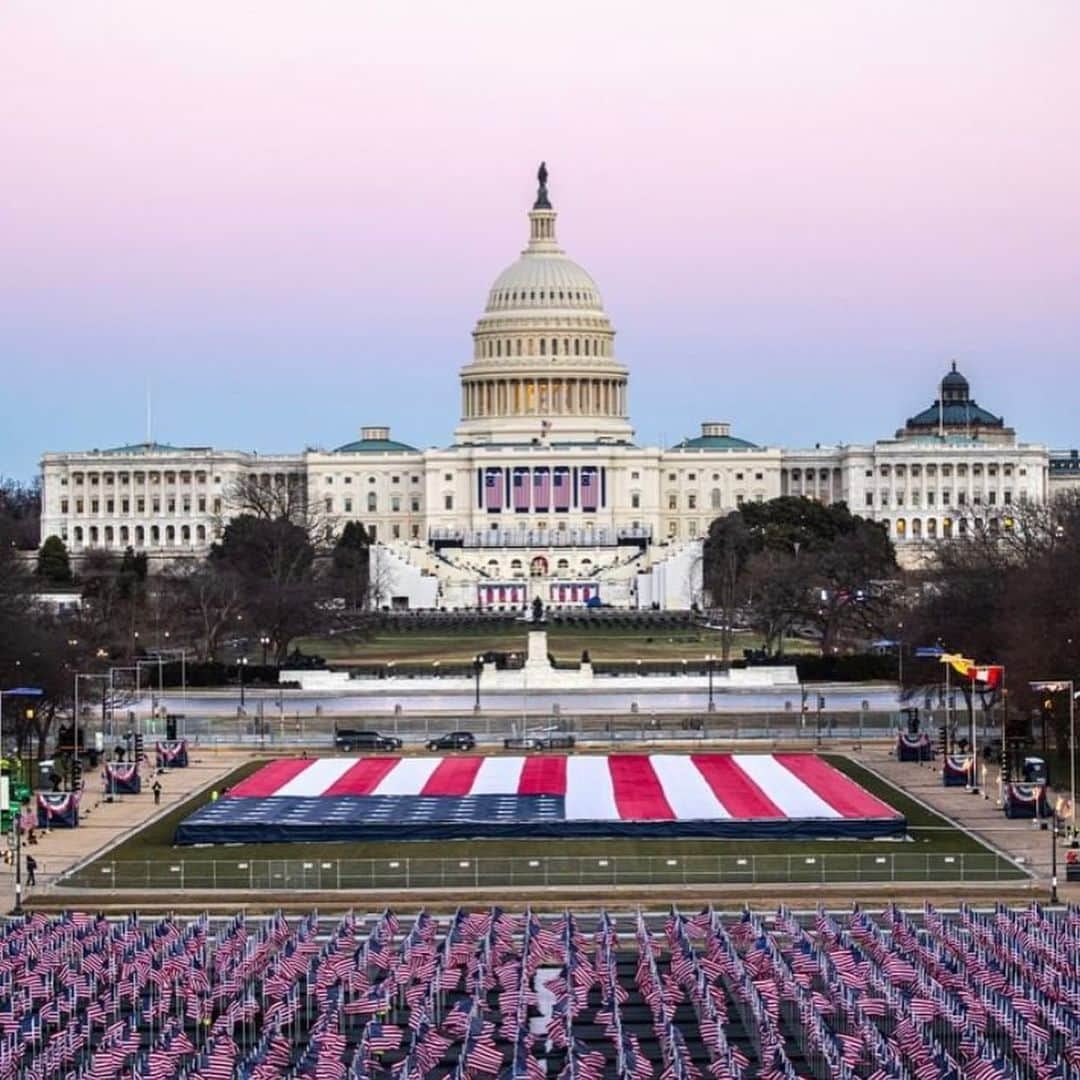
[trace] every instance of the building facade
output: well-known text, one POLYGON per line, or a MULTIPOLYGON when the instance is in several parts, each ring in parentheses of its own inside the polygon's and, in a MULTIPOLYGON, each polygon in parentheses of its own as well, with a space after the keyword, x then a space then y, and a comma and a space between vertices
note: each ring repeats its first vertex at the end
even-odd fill
POLYGON ((1080 482, 1076 451, 1050 455, 1044 446, 1019 442, 1014 431, 971 399, 967 380, 954 369, 943 378, 936 401, 889 438, 870 445, 787 450, 738 439, 727 422, 705 421, 698 436, 666 448, 635 445, 629 410, 629 371, 617 358, 616 335, 593 279, 559 245, 543 167, 524 251, 495 281, 473 332, 472 356, 460 371, 461 413, 453 446, 423 451, 392 438, 389 427, 363 427, 359 439, 327 451, 266 455, 146 443, 93 451, 44 454, 42 536, 59 535, 77 556, 90 548, 145 551, 156 564, 204 554, 238 507, 236 493, 244 484, 298 491, 324 522, 329 539, 348 521, 362 522, 376 544, 372 600, 379 605, 520 608, 538 596, 547 604, 686 607, 700 599, 700 543, 713 519, 746 503, 788 494, 846 504, 886 526, 902 557, 915 562, 933 544, 985 519, 987 527, 1009 527, 1009 505, 1044 498, 1057 487, 1080 482))

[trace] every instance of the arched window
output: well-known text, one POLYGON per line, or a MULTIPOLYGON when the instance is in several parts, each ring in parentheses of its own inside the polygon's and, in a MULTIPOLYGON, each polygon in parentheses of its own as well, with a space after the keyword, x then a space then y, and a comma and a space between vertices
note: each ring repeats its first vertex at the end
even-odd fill
POLYGON ((368 512, 375 512, 377 509, 377 497, 375 492, 369 492, 367 498, 367 508, 368 512))
POLYGON ((927 535, 928 539, 936 539, 937 535, 937 518, 931 518, 927 520, 926 527, 927 535))
POLYGON ((710 493, 710 505, 711 509, 721 509, 721 493, 720 489, 713 488, 710 493))
POLYGON ((580 349, 581 343, 580 339, 576 338, 574 340, 574 355, 580 355, 580 349))
POLYGON ((129 541, 129 528, 126 526, 120 526, 120 542, 126 545, 129 541))
POLYGON ((75 526, 73 534, 75 544, 82 544, 83 540, 83 530, 81 526, 75 526))
POLYGON ((904 518, 899 518, 896 522, 896 534, 897 538, 902 540, 906 538, 906 522, 904 518))
POLYGON ((114 541, 114 531, 112 526, 106 526, 104 530, 104 539, 106 546, 112 545, 114 541))
POLYGON ((171 525, 167 525, 165 532, 165 541, 166 545, 172 545, 175 541, 175 527, 171 525))
POLYGON ((198 543, 205 543, 206 539, 206 529, 204 525, 198 525, 196 531, 196 535, 198 543))
POLYGON ((563 558, 558 560, 557 565, 557 570, 562 573, 568 572, 569 568, 569 563, 567 559, 563 558))
POLYGON ((539 343, 540 349, 540 355, 542 356, 546 355, 546 339, 541 338, 539 343))
POLYGON ((911 527, 912 539, 916 540, 920 540, 922 536, 922 520, 917 518, 912 520, 911 527))
POLYGON ((140 525, 135 527, 135 543, 136 547, 143 547, 145 540, 144 527, 140 525))
POLYGON ((189 544, 191 540, 191 533, 190 526, 184 524, 181 528, 181 539, 184 544, 189 544))
POLYGON ((947 517, 943 519, 942 526, 943 539, 951 539, 953 535, 953 526, 951 518, 947 517))
POLYGON ((150 528, 150 543, 155 546, 159 544, 160 540, 160 531, 159 526, 155 525, 150 528))
POLYGON ((90 526, 88 532, 88 541, 91 546, 96 545, 98 541, 98 528, 95 526, 90 526))
POLYGON ((551 341, 551 350, 553 356, 558 354, 558 340, 553 338, 551 341))

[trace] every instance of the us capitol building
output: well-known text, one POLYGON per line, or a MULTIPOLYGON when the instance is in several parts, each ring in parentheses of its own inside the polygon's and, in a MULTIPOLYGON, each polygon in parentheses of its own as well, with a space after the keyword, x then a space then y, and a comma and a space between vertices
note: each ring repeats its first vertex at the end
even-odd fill
POLYGON ((524 251, 495 279, 473 333, 472 359, 461 368, 461 417, 452 447, 422 451, 392 438, 389 427, 364 427, 360 438, 330 451, 269 455, 147 442, 109 449, 44 455, 42 536, 59 535, 76 556, 90 548, 146 551, 155 565, 205 553, 237 506, 233 493, 248 483, 299 490, 325 522, 329 538, 349 520, 362 522, 374 542, 372 601, 378 605, 460 608, 525 606, 538 596, 547 604, 682 608, 700 600, 701 544, 711 521, 745 503, 789 494, 849 505, 853 512, 883 523, 903 560, 915 563, 935 543, 972 527, 1009 528, 1011 505, 1044 499, 1056 489, 1080 484, 1077 452, 1050 453, 1045 446, 1020 442, 1011 428, 972 399, 968 382, 954 367, 942 380, 935 401, 888 438, 873 443, 788 450, 736 438, 727 422, 705 421, 699 435, 668 448, 637 446, 629 417, 628 370, 616 357, 615 332, 592 277, 559 247, 544 165, 524 251))

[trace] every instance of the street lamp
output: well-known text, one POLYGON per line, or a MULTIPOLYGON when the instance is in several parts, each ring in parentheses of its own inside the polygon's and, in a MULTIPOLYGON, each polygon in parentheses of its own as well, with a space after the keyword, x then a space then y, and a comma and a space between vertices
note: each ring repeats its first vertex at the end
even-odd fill
POLYGON ((267 649, 271 641, 270 636, 263 634, 265 635, 260 636, 260 643, 262 647, 262 666, 265 667, 267 662, 267 649))
POLYGON ((249 659, 245 656, 239 659, 238 668, 240 692, 240 708, 244 710, 245 704, 245 695, 244 672, 249 659))
MULTIPOLYGON (((1076 817, 1076 798, 1075 709, 1076 692, 1074 680, 1037 681, 1029 683, 1031 690, 1052 693, 1067 692, 1069 703, 1070 784, 1070 835, 1074 842, 1077 834, 1076 817)), ((1045 719, 1042 725, 1045 731, 1045 719)))
POLYGON ((708 702, 707 711, 711 713, 714 709, 714 671, 716 659, 716 655, 709 653, 705 658, 707 666, 708 678, 708 702))
POLYGON ((480 713, 480 680, 484 666, 484 662, 482 656, 478 655, 474 659, 473 666, 475 678, 475 691, 474 712, 480 713))

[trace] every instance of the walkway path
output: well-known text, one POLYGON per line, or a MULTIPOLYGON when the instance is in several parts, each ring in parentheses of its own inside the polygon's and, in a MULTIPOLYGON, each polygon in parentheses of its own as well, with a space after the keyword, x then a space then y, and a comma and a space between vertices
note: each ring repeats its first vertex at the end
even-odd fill
MULTIPOLYGON (((168 813, 178 804, 200 790, 209 790, 233 770, 251 758, 241 751, 218 751, 195 747, 191 752, 189 768, 168 771, 157 776, 162 785, 161 806, 155 806, 150 788, 155 777, 143 771, 143 794, 124 796, 111 803, 105 802, 97 775, 87 774, 88 788, 80 806, 80 824, 78 828, 37 831, 37 843, 33 846, 23 843, 23 857, 31 853, 37 862, 38 890, 27 888, 25 868, 23 874, 23 900, 46 888, 61 874, 91 857, 102 853, 132 830, 168 813)), ((0 911, 7 912, 14 906, 15 892, 14 866, 3 865, 0 869, 0 911)))
MULTIPOLYGON (((1033 871, 1048 889, 1050 881, 1052 862, 1051 834, 1029 819, 1006 819, 998 801, 999 770, 996 766, 986 767, 985 793, 974 794, 962 787, 944 787, 941 777, 941 764, 936 762, 922 764, 897 761, 893 750, 880 744, 866 747, 852 756, 962 828, 966 829, 1033 871)), ((1059 837, 1057 846, 1059 899, 1080 902, 1080 883, 1065 883, 1065 857, 1068 847, 1064 837, 1059 837)), ((1054 803, 1058 794, 1050 788, 1050 802, 1054 803)))

